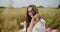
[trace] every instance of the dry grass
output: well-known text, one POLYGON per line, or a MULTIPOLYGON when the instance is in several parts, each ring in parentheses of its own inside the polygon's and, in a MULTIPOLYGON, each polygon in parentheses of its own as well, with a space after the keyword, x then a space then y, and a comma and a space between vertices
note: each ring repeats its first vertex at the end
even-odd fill
MULTIPOLYGON (((20 23, 25 21, 26 12, 26 8, 17 8, 13 9, 15 8, 11 9, 6 8, 8 9, 2 9, 0 8, 1 13, 0 14, 0 23, 1 21, 0 26, 0 30, 3 32, 15 32, 20 29, 23 28, 23 24, 22 26, 20 23)), ((40 16, 44 18, 46 21, 46 27, 56 28, 60 30, 60 24, 59 26, 60 22, 60 9, 47 8, 38 8, 40 16), (58 27, 56 26, 59 25, 58 27), (55 24, 57 25, 54 25, 55 24)))

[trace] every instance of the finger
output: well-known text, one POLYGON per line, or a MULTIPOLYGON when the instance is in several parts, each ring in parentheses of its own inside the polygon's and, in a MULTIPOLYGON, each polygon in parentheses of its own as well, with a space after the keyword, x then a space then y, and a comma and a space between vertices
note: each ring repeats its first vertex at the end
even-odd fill
POLYGON ((35 17, 38 17, 38 14, 36 14, 35 17))

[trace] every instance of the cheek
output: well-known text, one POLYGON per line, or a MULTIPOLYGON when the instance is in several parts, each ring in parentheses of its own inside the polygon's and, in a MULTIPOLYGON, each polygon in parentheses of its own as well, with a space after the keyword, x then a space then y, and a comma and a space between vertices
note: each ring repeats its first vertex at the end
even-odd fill
POLYGON ((32 16, 32 13, 29 13, 30 16, 32 16))

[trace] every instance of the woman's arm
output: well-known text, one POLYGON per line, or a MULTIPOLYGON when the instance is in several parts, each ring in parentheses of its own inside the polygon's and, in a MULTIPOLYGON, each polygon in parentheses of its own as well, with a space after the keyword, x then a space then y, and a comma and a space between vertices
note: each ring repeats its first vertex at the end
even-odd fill
POLYGON ((27 32, 32 32, 34 26, 38 21, 39 20, 36 21, 37 18, 38 20, 38 14, 36 14, 32 19, 28 29, 27 32))
POLYGON ((32 19, 29 27, 27 31, 28 32, 32 32, 34 25, 34 20, 32 19))

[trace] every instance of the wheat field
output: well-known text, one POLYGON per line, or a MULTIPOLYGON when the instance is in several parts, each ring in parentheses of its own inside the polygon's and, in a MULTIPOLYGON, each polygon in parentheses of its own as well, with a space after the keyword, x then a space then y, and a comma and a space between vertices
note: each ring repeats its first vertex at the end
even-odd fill
MULTIPOLYGON (((0 31, 3 32, 15 32, 19 30, 20 29, 22 29, 24 24, 20 24, 23 23, 25 21, 26 11, 27 8, 9 8, 11 9, 5 8, 0 8, 0 31)), ((52 29, 56 29, 55 28, 59 30, 60 32, 60 24, 59 26, 60 22, 60 9, 52 8, 38 8, 39 12, 39 15, 45 19, 46 21, 46 28, 49 27, 51 27, 52 29)))

